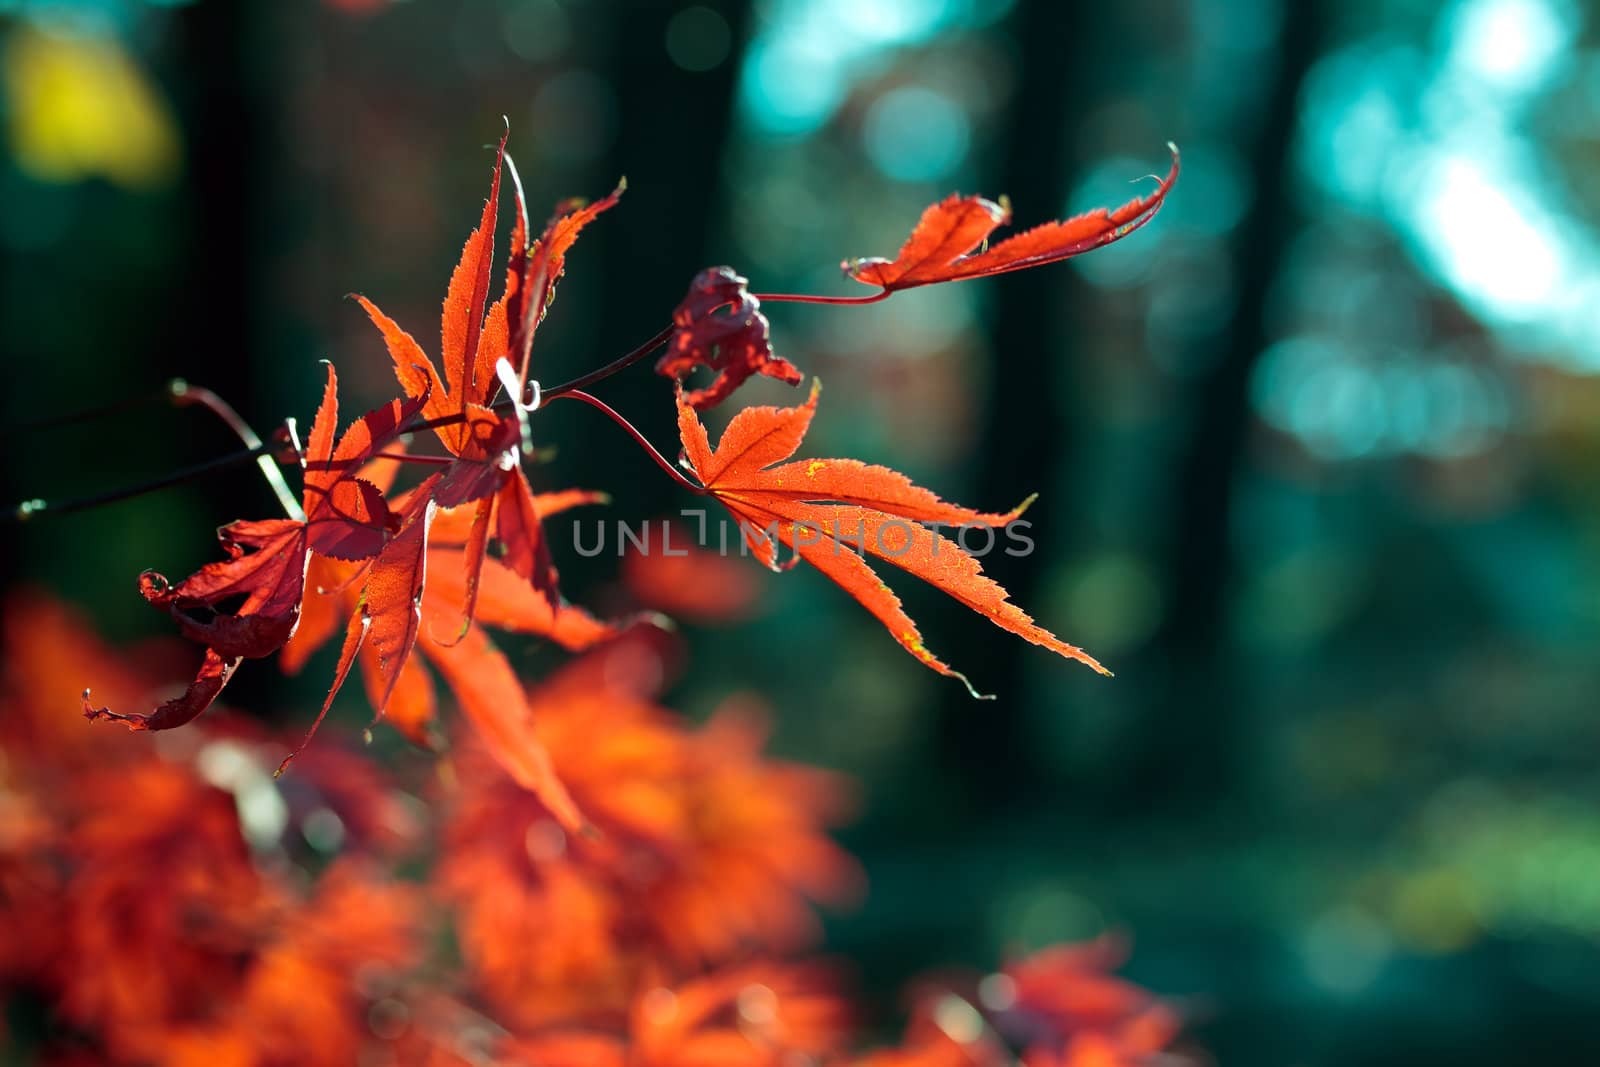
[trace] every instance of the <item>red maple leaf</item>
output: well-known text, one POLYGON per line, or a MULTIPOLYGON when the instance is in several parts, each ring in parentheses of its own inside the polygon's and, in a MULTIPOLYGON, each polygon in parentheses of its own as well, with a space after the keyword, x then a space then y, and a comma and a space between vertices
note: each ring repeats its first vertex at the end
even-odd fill
POLYGON ((981 247, 995 230, 1010 221, 1010 206, 1003 200, 999 204, 980 197, 953 195, 926 209, 894 260, 871 258, 844 261, 842 268, 852 279, 881 288, 884 294, 928 284, 988 276, 1056 262, 1114 242, 1144 225, 1157 214, 1179 172, 1179 156, 1175 146, 1171 146, 1171 169, 1149 196, 1136 198, 1114 210, 1100 208, 1072 218, 1040 225, 985 249, 981 247))
POLYGON ((90 719, 117 721, 134 730, 166 730, 190 722, 213 702, 243 658, 265 658, 285 645, 299 624, 309 553, 354 560, 383 554, 394 520, 378 488, 356 476, 356 469, 397 436, 401 425, 428 404, 426 389, 413 400, 393 401, 361 417, 335 442, 337 422, 337 375, 330 364, 324 393, 304 453, 303 517, 235 522, 218 531, 228 559, 207 565, 175 586, 153 570, 140 575, 140 591, 147 601, 170 614, 186 637, 207 647, 199 673, 184 693, 147 714, 119 713, 89 705, 89 690, 83 693, 83 710, 90 719), (220 610, 221 606, 242 596, 244 601, 231 611, 220 610))
POLYGON ((679 392, 679 426, 687 461, 705 490, 726 506, 740 522, 756 558, 778 568, 777 547, 781 543, 842 587, 881 621, 899 643, 932 670, 966 681, 966 677, 929 652, 898 598, 878 577, 864 558, 869 554, 907 571, 1026 640, 1109 674, 1091 656, 1049 633, 1008 600, 1005 589, 984 575, 977 559, 923 523, 999 527, 1017 519, 1028 502, 1007 513, 984 513, 948 503, 891 469, 846 459, 789 461, 801 443, 814 413, 819 390, 814 387, 809 401, 795 408, 753 407, 737 413, 714 450, 695 411, 679 392))
POLYGON ((1101 208, 1069 219, 1041 225, 988 248, 986 243, 994 230, 1010 221, 1010 207, 1003 197, 999 204, 980 197, 953 195, 927 208, 894 260, 875 258, 847 260, 841 266, 850 277, 881 290, 873 296, 861 298, 769 293, 759 298, 748 292, 748 281, 729 267, 709 268, 696 276, 684 301, 674 310, 668 350, 657 363, 657 372, 682 382, 697 366, 716 372, 709 385, 686 393, 688 404, 701 411, 723 402, 751 375, 762 374, 795 386, 802 380, 799 370, 773 353, 768 321, 759 309, 761 300, 832 304, 871 303, 904 289, 1019 270, 1060 261, 1116 241, 1151 221, 1180 172, 1177 147, 1169 145, 1173 154, 1169 172, 1148 196, 1136 198, 1114 210, 1101 208))
MULTIPOLYGON (((410 653, 415 646, 444 677, 494 757, 519 785, 538 794, 569 829, 582 826, 582 817, 554 773, 532 726, 532 714, 523 688, 505 657, 482 630, 482 625, 546 637, 571 650, 583 649, 614 634, 613 628, 565 602, 554 608, 499 559, 485 561, 475 620, 459 640, 441 641, 432 636, 462 617, 467 594, 463 544, 473 525, 472 508, 438 509, 425 482, 401 498, 411 526, 393 538, 394 552, 367 565, 319 557, 311 561, 302 624, 285 649, 281 664, 293 673, 346 622, 335 682, 298 754, 321 722, 352 666, 358 665, 372 706, 415 745, 436 748, 434 690, 426 670, 410 653), (424 571, 430 558, 425 599, 421 599, 424 571)), ((602 499, 598 493, 567 491, 538 496, 536 504, 545 515, 602 499)), ((388 492, 400 463, 387 458, 368 465, 360 474, 381 491, 388 492)))
POLYGON ((624 187, 587 207, 571 200, 559 208, 538 241, 531 245, 520 186, 515 193, 518 216, 511 239, 510 263, 500 300, 487 307, 506 140, 501 138, 489 194, 477 228, 470 235, 449 283, 442 316, 441 349, 444 379, 418 343, 363 296, 355 297, 383 335, 401 385, 408 393, 438 383, 423 417, 448 422, 433 427, 442 445, 457 459, 442 472, 431 493, 442 508, 476 504, 463 558, 467 590, 455 639, 464 639, 473 615, 491 530, 501 549, 500 559, 556 607, 559 603, 558 576, 542 533, 537 501, 522 467, 527 356, 536 330, 564 268, 565 255, 585 225, 617 202, 624 187), (502 385, 513 391, 518 410, 504 415, 487 406, 502 385))

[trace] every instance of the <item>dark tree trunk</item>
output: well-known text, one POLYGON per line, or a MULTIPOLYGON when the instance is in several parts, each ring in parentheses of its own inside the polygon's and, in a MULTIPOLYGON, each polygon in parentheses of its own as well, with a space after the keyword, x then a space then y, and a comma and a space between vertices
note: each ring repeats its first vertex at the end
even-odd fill
POLYGON ((1252 145, 1254 201, 1239 226, 1231 248, 1238 294, 1232 321, 1217 342, 1219 354, 1208 373, 1186 389, 1193 398, 1189 432, 1175 465, 1169 499, 1173 501, 1162 584, 1168 599, 1168 612, 1146 664, 1164 674, 1145 713, 1128 783, 1143 806, 1223 800, 1237 781, 1246 693, 1239 684, 1229 646, 1232 621, 1228 600, 1235 570, 1231 541, 1234 512, 1233 488, 1245 457, 1250 422, 1249 383, 1259 355, 1269 342, 1265 318, 1267 296, 1298 223, 1290 195, 1290 150, 1297 120, 1300 87, 1319 53, 1321 32, 1319 4, 1297 5, 1287 13, 1277 55, 1278 65, 1252 145))
MULTIPOLYGON (((715 5, 731 25, 735 46, 726 59, 710 72, 686 72, 672 62, 664 45, 666 27, 677 8, 644 0, 614 0, 611 17, 619 28, 607 69, 617 97, 619 124, 615 143, 623 153, 606 160, 612 174, 626 174, 630 184, 621 206, 583 236, 600 248, 608 268, 606 292, 600 294, 582 371, 626 352, 665 326, 696 271, 710 264, 715 234, 722 221, 722 162, 732 119, 732 102, 749 7, 742 2, 715 5)), ((642 454, 609 446, 570 455, 571 484, 606 487, 635 517, 673 511, 686 503, 642 454)), ((670 456, 676 454, 675 416, 668 386, 644 364, 605 382, 599 391, 670 456)), ((594 437, 615 440, 614 430, 596 425, 594 437)))
MULTIPOLYGON (((278 228, 272 208, 281 194, 274 152, 268 87, 256 82, 262 20, 249 4, 199 4, 183 8, 178 19, 178 39, 188 95, 179 101, 188 137, 186 164, 190 225, 182 279, 162 314, 166 334, 157 363, 164 372, 214 390, 250 420, 264 417, 258 398, 265 321, 260 306, 278 228)), ((263 506, 264 488, 243 477, 220 480, 207 492, 229 516, 258 513, 263 506)), ((169 417, 167 424, 223 449, 238 446, 197 410, 169 417)))
MULTIPOLYGON (((173 13, 172 95, 185 141, 183 184, 171 203, 153 198, 142 202, 89 182, 53 194, 75 199, 86 218, 104 210, 123 236, 156 219, 179 232, 159 238, 179 249, 171 276, 124 278, 109 258, 80 273, 90 290, 80 295, 90 321, 76 332, 89 351, 55 354, 63 365, 31 365, 27 370, 41 385, 70 374, 76 394, 57 387, 43 391, 31 417, 48 417, 110 401, 107 390, 122 388, 128 397, 154 397, 163 379, 179 376, 214 390, 253 418, 261 332, 258 304, 263 285, 264 241, 280 232, 265 207, 278 191, 270 164, 281 155, 267 146, 269 86, 250 82, 251 58, 261 46, 255 5, 200 3, 173 13), (137 321, 126 321, 130 289, 141 294, 137 321)), ((238 441, 201 410, 174 412, 153 401, 98 420, 49 431, 53 446, 15 490, 55 497, 92 495, 239 449, 238 441), (126 434, 126 448, 108 456, 106 442, 126 434)), ((208 478, 203 490, 218 522, 262 512, 273 500, 260 481, 238 474, 208 478)), ((61 544, 76 544, 91 522, 113 530, 121 520, 115 508, 78 518, 41 518, 40 522, 66 524, 61 544)), ((63 254, 52 248, 42 269, 65 280, 79 276, 79 269, 62 266, 63 254)), ((18 565, 22 539, 10 527, 5 533, 4 570, 18 565)), ((47 528, 30 533, 30 544, 51 561, 58 550, 47 528)), ((7 500, 12 497, 17 464, 7 464, 7 500)), ((71 589, 74 579, 53 562, 61 586, 71 589)), ((95 255, 92 239, 77 255, 95 255)), ((161 254, 152 252, 149 263, 164 262, 161 254)))
MULTIPOLYGON (((1006 507, 1034 492, 1046 489, 1027 515, 1039 532, 1055 531, 1069 519, 1070 493, 1062 493, 1060 477, 1075 450, 1059 399, 1070 394, 1075 371, 1072 336, 1064 310, 1083 302, 1061 296, 1083 283, 1056 269, 1015 273, 990 286, 990 335, 994 348, 993 380, 977 461, 984 506, 1006 507)), ((1090 9, 1078 4, 1038 0, 1021 4, 1012 19, 1017 79, 1007 124, 1005 153, 994 173, 984 176, 984 189, 1006 193, 1035 219, 1055 211, 1081 164, 1068 137, 1071 115, 1084 108, 1095 81, 1095 40, 1090 9)), ((981 817, 1024 805, 1042 787, 1044 772, 1024 715, 1023 659, 1039 650, 996 627, 964 626, 960 639, 931 645, 960 650, 951 662, 970 671, 979 689, 999 695, 995 703, 975 703, 958 684, 945 687, 940 709, 944 772, 949 782, 965 784, 969 809, 981 817)), ((1018 605, 1037 605, 1042 568, 1038 557, 1017 559, 993 552, 983 560, 986 572, 1007 587, 1018 605)))
MULTIPOLYGON (((179 65, 186 73, 186 94, 178 100, 188 137, 186 161, 190 227, 180 285, 163 312, 165 336, 152 363, 164 373, 216 391, 266 438, 285 413, 277 408, 282 387, 264 397, 265 381, 279 373, 267 356, 280 326, 263 295, 282 291, 275 274, 293 217, 283 206, 292 202, 275 108, 281 93, 267 76, 276 69, 273 6, 245 4, 198 4, 183 8, 178 18, 179 65)), ((277 513, 278 505, 254 467, 245 466, 229 476, 210 478, 203 483, 206 504, 218 522, 277 513)), ((241 443, 206 411, 195 407, 160 417, 184 443, 187 463, 238 449, 241 443)), ((239 671, 227 694, 240 708, 281 708, 287 685, 277 670, 239 671)))

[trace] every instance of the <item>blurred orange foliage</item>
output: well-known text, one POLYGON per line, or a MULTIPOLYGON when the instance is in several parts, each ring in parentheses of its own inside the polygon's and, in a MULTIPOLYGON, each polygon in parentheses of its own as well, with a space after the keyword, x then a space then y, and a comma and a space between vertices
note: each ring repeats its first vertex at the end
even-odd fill
POLYGON ((984 979, 919 989, 903 1046, 855 1056, 853 1007, 839 966, 804 955, 819 934, 813 904, 846 905, 862 890, 862 873, 826 832, 849 812, 850 787, 831 773, 766 757, 764 714, 752 697, 733 697, 699 726, 658 703, 669 655, 657 630, 635 630, 591 649, 525 693, 534 732, 592 827, 570 834, 536 795, 520 787, 467 729, 433 774, 405 781, 347 744, 317 745, 280 781, 271 773, 284 738, 224 713, 159 741, 95 727, 79 716, 70 682, 87 656, 110 698, 134 703, 160 694, 182 670, 159 647, 119 656, 63 606, 35 593, 6 604, 0 743, 0 994, 35 1010, 1 1040, 25 1063, 265 1067, 311 1065, 598 1067, 1003 1067, 1134 1067, 1173 1063, 1178 1015, 1146 991, 1111 975, 1123 948, 1111 939, 1027 955, 984 979))

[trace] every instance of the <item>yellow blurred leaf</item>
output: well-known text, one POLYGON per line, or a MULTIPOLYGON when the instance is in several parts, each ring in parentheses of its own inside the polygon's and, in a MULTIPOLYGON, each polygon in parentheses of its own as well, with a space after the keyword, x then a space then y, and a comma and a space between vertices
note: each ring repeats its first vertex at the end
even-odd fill
POLYGON ((6 43, 3 61, 11 150, 22 172, 42 182, 69 183, 96 176, 128 188, 152 188, 169 184, 180 168, 179 130, 166 101, 136 62, 113 37, 67 34, 28 28, 14 32, 6 43))

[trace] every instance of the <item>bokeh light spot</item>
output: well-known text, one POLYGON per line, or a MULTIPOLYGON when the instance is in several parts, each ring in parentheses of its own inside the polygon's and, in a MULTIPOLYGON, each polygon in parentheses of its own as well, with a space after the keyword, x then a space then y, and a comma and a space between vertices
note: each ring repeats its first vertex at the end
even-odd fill
POLYGON ((965 159, 970 141, 969 123, 965 114, 948 96, 926 88, 910 87, 890 91, 875 101, 867 116, 863 133, 866 154, 883 173, 899 181, 930 181, 946 177, 965 159))
POLYGON ((1304 965, 1309 976, 1321 986, 1339 993, 1356 993, 1370 985, 1378 976, 1392 949, 1391 939, 1382 925, 1370 916, 1356 909, 1341 909, 1318 917, 1306 929, 1301 946, 1304 965))
POLYGON ((771 134, 800 135, 816 130, 831 116, 844 92, 844 75, 834 54, 820 47, 811 47, 803 40, 767 37, 751 45, 742 71, 739 101, 748 118, 757 129, 771 134))
POLYGON ((1090 560, 1069 578, 1064 591, 1074 635, 1101 654, 1108 655, 1134 647, 1148 638, 1159 623, 1163 612, 1161 589, 1148 564, 1137 556, 1126 553, 1107 553, 1090 560))
POLYGON ((505 11, 502 27, 506 43, 517 56, 530 62, 548 61, 564 52, 570 43, 571 29, 568 17, 556 0, 521 0, 505 11))
POLYGON ((1422 234, 1442 271, 1452 282, 1500 315, 1510 318, 1527 318, 1544 307, 1565 272, 1555 240, 1500 185, 1490 179, 1476 162, 1463 157, 1447 157, 1439 162, 1428 184, 1435 192, 1421 208, 1422 234))
POLYGON ((668 23, 665 36, 665 47, 672 62, 684 71, 703 72, 713 70, 726 60, 731 49, 732 35, 729 25, 720 13, 706 6, 692 6, 679 11, 668 23))
POLYGON ((865 3, 855 0, 832 0, 827 5, 830 17, 843 29, 874 47, 892 46, 918 42, 932 35, 951 19, 953 9, 962 6, 954 0, 875 0, 865 3))
POLYGON ((176 119, 156 84, 115 37, 93 33, 60 33, 26 29, 8 35, 0 62, 7 105, 10 149, 20 170, 36 181, 70 183, 97 176, 130 189, 145 189, 168 185, 181 167, 182 147, 176 119))
POLYGON ((556 76, 542 86, 533 100, 533 124, 537 132, 539 150, 550 158, 564 163, 579 164, 593 160, 609 148, 616 133, 616 100, 610 85, 586 70, 572 70, 556 76))
POLYGON ((1449 60, 1464 73, 1485 80, 1502 90, 1527 91, 1538 88, 1549 78, 1572 43, 1574 27, 1570 12, 1544 0, 1467 0, 1456 8, 1448 24, 1449 60))

